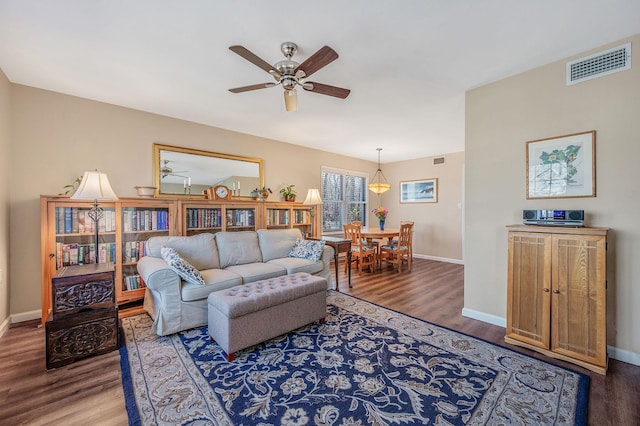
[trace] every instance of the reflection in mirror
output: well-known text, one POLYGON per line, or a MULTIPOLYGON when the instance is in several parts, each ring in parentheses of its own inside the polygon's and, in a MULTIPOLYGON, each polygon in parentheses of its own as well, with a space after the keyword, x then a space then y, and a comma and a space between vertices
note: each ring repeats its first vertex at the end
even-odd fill
POLYGON ((249 198, 252 191, 263 186, 263 163, 261 159, 230 155, 158 144, 153 144, 153 156, 154 184, 157 188, 155 196, 197 196, 204 197, 204 191, 212 186, 221 185, 227 186, 235 197, 245 197, 249 198))

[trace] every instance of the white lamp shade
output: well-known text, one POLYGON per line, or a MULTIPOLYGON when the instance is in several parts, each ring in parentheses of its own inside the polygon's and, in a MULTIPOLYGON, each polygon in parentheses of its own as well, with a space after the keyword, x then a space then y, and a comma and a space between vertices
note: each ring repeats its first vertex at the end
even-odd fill
POLYGON ((286 111, 288 112, 297 110, 297 92, 295 88, 293 89, 284 91, 285 105, 286 111))
POLYGON ((82 180, 77 189, 71 198, 72 199, 110 200, 114 200, 119 199, 111 187, 106 174, 97 171, 86 171, 83 176, 82 180))
POLYGON ((305 200, 303 204, 308 205, 318 205, 323 203, 318 189, 314 188, 310 188, 312 189, 309 189, 305 200))

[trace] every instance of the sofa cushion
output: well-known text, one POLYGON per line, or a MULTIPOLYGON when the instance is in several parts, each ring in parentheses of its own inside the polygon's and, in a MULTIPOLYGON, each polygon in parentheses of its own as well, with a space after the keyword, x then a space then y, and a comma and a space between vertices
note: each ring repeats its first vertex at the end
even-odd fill
POLYGON ((149 256, 160 258, 162 246, 173 248, 179 252, 182 258, 199 270, 220 268, 220 264, 218 258, 218 252, 214 235, 210 233, 204 233, 191 236, 157 236, 149 238, 146 243, 146 251, 149 256))
POLYGON ((206 270, 200 271, 204 280, 205 286, 188 283, 183 283, 181 290, 181 297, 183 301, 187 302, 199 300, 206 298, 212 292, 222 290, 242 284, 242 278, 241 276, 230 271, 218 269, 210 269, 206 270))
POLYGON ((319 260, 322 254, 325 243, 326 242, 322 240, 318 241, 298 239, 293 247, 289 253, 289 257, 300 258, 306 259, 315 262, 319 260))
POLYGON ((224 269, 230 266, 247 264, 251 263, 262 262, 262 257, 258 242, 257 232, 251 231, 242 231, 240 232, 219 232, 215 234, 215 238, 220 258, 220 267, 224 269))
POLYGON ((192 266, 189 262, 185 261, 175 249, 163 246, 161 249, 161 255, 170 268, 175 272, 183 279, 189 282, 197 285, 204 286, 205 282, 199 271, 192 266))
POLYGON ((302 235, 300 230, 296 228, 294 229, 277 229, 273 230, 261 229, 256 231, 258 235, 259 245, 262 255, 263 263, 273 259, 287 257, 292 248, 295 244, 297 239, 301 239, 302 235))
POLYGON ((301 258, 287 257, 283 257, 285 258, 273 259, 266 263, 279 266, 285 268, 289 275, 300 272, 306 272, 312 274, 322 271, 324 266, 322 261, 313 262, 309 260, 301 258))
POLYGON ((269 263, 248 263, 250 264, 235 265, 225 268, 225 270, 241 275, 243 284, 260 280, 286 275, 287 271, 284 267, 269 263))

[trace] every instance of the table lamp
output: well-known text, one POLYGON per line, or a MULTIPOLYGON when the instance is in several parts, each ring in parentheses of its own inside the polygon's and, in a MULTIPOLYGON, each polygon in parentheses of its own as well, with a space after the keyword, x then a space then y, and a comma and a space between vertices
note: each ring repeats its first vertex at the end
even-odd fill
MULTIPOLYGON (((319 205, 323 204, 319 191, 316 187, 309 189, 305 201, 302 203, 305 205, 319 205)), ((315 213, 315 209, 312 209, 311 212, 312 222, 311 227, 312 225, 311 236, 315 236, 314 227, 315 229, 315 218, 314 220, 315 213)))
POLYGON ((109 200, 117 200, 118 198, 112 189, 106 174, 96 171, 86 171, 76 191, 70 198, 73 199, 85 200, 89 199, 94 201, 93 206, 87 214, 94 223, 95 235, 95 264, 99 263, 99 226, 98 222, 103 215, 103 209, 98 206, 98 200, 102 201, 109 200))

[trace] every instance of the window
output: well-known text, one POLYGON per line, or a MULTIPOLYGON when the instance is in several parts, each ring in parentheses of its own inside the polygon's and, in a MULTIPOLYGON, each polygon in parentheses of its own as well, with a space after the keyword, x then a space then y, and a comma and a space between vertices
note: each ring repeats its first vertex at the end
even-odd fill
POLYGON ((367 188, 368 174, 328 168, 322 167, 322 174, 323 224, 323 232, 343 232, 343 224, 355 221, 361 221, 366 227, 367 213, 367 188))

